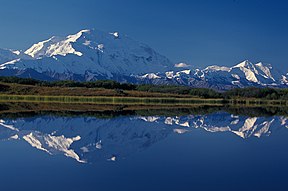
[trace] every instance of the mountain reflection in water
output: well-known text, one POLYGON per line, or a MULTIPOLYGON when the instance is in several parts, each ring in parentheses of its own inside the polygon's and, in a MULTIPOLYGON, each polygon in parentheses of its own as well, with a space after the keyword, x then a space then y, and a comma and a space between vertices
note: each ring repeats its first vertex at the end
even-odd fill
POLYGON ((116 161, 127 157, 132 154, 146 149, 174 134, 179 134, 192 133, 196 130, 206 131, 208 133, 229 133, 235 135, 235 139, 252 139, 272 136, 275 130, 287 131, 288 125, 287 115, 280 114, 272 110, 268 111, 260 108, 252 108, 243 110, 239 109, 223 108, 207 108, 203 110, 203 107, 201 111, 195 113, 188 109, 180 110, 183 112, 175 111, 180 115, 175 115, 172 110, 153 110, 149 110, 133 112, 109 111, 92 113, 87 114, 83 113, 61 114, 53 112, 39 113, 17 113, 16 117, 11 114, 2 114, 0 122, 0 139, 3 141, 22 141, 26 142, 39 151, 47 152, 51 155, 64 155, 77 161, 83 163, 94 163, 102 161, 116 161))

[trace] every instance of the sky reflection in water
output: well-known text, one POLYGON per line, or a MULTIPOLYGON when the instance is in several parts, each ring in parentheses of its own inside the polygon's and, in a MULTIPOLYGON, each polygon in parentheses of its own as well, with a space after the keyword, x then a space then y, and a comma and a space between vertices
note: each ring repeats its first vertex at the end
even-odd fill
POLYGON ((142 115, 136 114, 98 117, 81 115, 64 116, 51 113, 26 117, 19 116, 15 118, 4 116, 0 122, 0 149, 2 153, 1 176, 1 188, 26 188, 29 182, 38 185, 55 181, 44 186, 48 190, 53 185, 60 189, 65 187, 71 190, 82 187, 88 190, 102 189, 106 190, 115 189, 132 189, 136 187, 141 190, 174 189, 188 190, 193 188, 205 190, 216 189, 228 190, 247 189, 272 189, 285 190, 287 176, 285 172, 288 170, 286 149, 288 145, 288 118, 280 115, 261 115, 250 112, 250 116, 224 111, 217 111, 205 114, 187 114, 179 116, 171 115, 142 115), (22 184, 13 184, 14 181, 22 182, 22 184))

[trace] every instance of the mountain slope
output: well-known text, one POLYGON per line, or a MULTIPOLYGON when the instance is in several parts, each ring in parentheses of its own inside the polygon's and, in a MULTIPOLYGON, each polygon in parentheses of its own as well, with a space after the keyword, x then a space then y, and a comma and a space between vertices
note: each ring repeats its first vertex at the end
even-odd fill
POLYGON ((30 60, 24 59, 13 60, 12 62, 1 63, 1 69, 11 69, 24 70, 28 68, 32 69, 39 73, 42 73, 56 79, 76 79, 89 80, 101 78, 105 78, 116 79, 120 76, 128 76, 132 74, 138 74, 158 71, 162 72, 173 69, 173 64, 165 57, 159 54, 147 45, 138 42, 126 36, 117 34, 119 33, 106 33, 95 30, 83 30, 73 35, 70 35, 64 38, 60 37, 53 37, 47 40, 35 44, 30 48, 25 51, 24 53, 34 58, 30 60))
POLYGON ((3 49, 0 48, 0 63, 3 63, 8 62, 12 60, 18 59, 19 57, 20 52, 19 51, 15 51, 3 49))
POLYGON ((288 74, 266 63, 258 63, 254 64, 246 60, 232 67, 218 66, 213 65, 203 69, 188 69, 193 67, 184 63, 174 64, 165 57, 158 53, 150 47, 117 32, 107 33, 96 30, 83 30, 75 34, 64 37, 58 37, 54 36, 44 41, 35 44, 23 52, 0 49, 0 76, 15 76, 27 78, 34 78, 42 80, 66 80, 89 81, 101 79, 110 79, 122 82, 139 83, 184 85, 193 87, 208 88, 212 88, 218 90, 227 90, 233 88, 252 86, 261 87, 288 87, 288 74))
POLYGON ((173 71, 162 73, 153 73, 142 75, 137 78, 144 83, 163 84, 171 84, 188 85, 194 87, 212 88, 218 90, 225 90, 233 88, 240 88, 249 86, 264 87, 288 87, 288 75, 275 68, 268 64, 261 63, 254 64, 246 60, 232 67, 218 66, 213 65, 203 69, 185 70, 177 72, 173 71), (152 78, 153 76, 157 76, 157 78, 152 78))

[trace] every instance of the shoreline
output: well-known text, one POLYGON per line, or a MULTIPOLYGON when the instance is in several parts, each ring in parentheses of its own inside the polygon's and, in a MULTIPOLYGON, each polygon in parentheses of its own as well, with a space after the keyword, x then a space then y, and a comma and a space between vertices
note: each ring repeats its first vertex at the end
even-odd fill
POLYGON ((243 106, 247 107, 252 106, 288 106, 288 100, 273 100, 250 98, 234 98, 230 99, 216 98, 188 98, 166 97, 141 97, 119 96, 60 96, 28 95, 18 95, 0 94, 0 102, 17 102, 40 103, 69 103, 78 104, 85 103, 90 104, 107 105, 147 105, 180 106, 196 105, 211 106, 224 106, 226 105, 243 106))

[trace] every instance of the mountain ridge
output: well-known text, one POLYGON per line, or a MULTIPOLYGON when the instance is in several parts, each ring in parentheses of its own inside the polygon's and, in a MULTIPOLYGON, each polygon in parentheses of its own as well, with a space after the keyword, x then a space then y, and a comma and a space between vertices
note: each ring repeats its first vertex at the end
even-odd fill
POLYGON ((147 74, 137 77, 146 83, 159 84, 173 84, 186 85, 194 87, 198 87, 211 88, 219 90, 225 90, 235 88, 241 88, 250 86, 261 87, 288 87, 288 75, 284 73, 282 74, 278 69, 274 68, 269 64, 265 64, 261 62, 254 64, 247 60, 246 60, 234 66, 230 67, 213 65, 207 67, 203 69, 188 69, 176 72, 172 71, 164 73, 154 73, 154 75, 150 74, 150 75, 147 74))
POLYGON ((46 40, 37 43, 33 45, 25 51, 17 51, 0 49, 0 76, 11 76, 26 77, 44 80, 65 80, 88 81, 103 79, 110 79, 122 82, 137 83, 164 84, 185 85, 194 87, 209 88, 220 90, 225 90, 237 87, 245 87, 249 86, 264 87, 288 87, 288 74, 274 68, 272 65, 260 62, 254 64, 247 60, 231 67, 212 65, 202 69, 198 68, 194 69, 189 65, 184 63, 173 63, 166 57, 158 53, 150 47, 118 32, 112 32, 108 33, 92 29, 93 30, 86 29, 65 37, 60 37, 54 36, 46 40))

